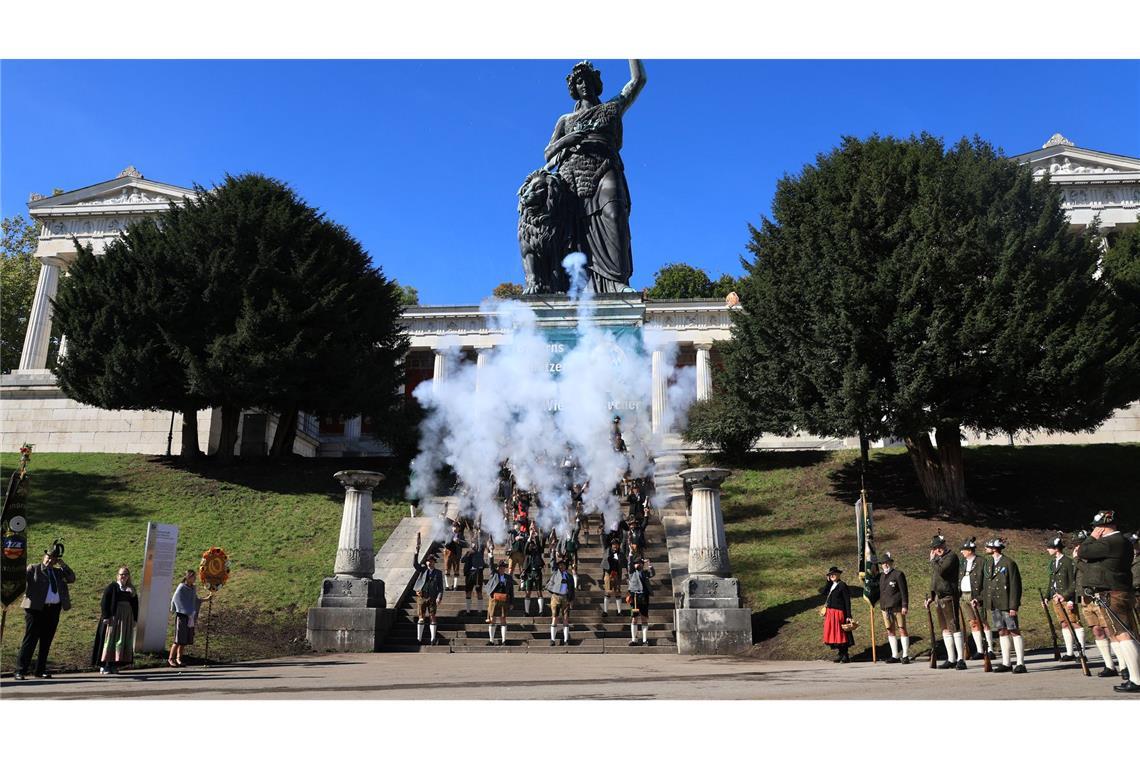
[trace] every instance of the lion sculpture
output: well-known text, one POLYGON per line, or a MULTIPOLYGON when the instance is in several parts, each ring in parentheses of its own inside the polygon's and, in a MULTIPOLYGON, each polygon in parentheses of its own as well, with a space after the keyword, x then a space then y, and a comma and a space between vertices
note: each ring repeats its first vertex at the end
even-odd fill
POLYGON ((562 265, 563 258, 572 250, 575 196, 559 176, 541 168, 529 175, 518 191, 519 203, 518 237, 525 276, 523 294, 552 293, 566 293, 569 286, 568 276, 562 265))

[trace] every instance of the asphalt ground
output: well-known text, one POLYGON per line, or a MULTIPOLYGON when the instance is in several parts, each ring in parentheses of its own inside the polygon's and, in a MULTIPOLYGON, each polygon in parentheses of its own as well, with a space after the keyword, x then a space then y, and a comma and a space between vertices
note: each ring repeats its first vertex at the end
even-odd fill
POLYGON ((627 654, 579 655, 564 653, 545 655, 490 651, 480 654, 446 655, 418 654, 334 654, 301 656, 231 665, 125 671, 122 675, 60 674, 45 680, 33 678, 18 683, 10 674, 0 680, 0 699, 87 699, 500 700, 816 700, 1101 699, 1140 702, 1136 696, 1115 693, 1112 688, 1120 679, 1096 677, 1100 663, 1093 663, 1093 677, 1084 677, 1076 664, 1055 662, 1050 652, 1027 655, 1028 674, 984 673, 981 662, 970 662, 967 671, 931 670, 925 660, 909 664, 857 663, 841 665, 823 661, 776 661, 741 658, 627 654))

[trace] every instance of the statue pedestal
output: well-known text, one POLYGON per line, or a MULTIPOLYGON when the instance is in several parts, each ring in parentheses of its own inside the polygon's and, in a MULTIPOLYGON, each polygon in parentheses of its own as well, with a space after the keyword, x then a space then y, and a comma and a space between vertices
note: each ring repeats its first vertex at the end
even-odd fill
POLYGON ((678 650, 681 654, 715 655, 738 654, 752 648, 752 610, 742 607, 738 580, 732 577, 720 504, 720 485, 731 472, 714 468, 696 468, 682 471, 678 475, 692 488, 691 527, 689 553, 689 575, 683 582, 680 606, 675 612, 678 650))
POLYGON ((383 474, 367 471, 348 470, 334 474, 346 489, 340 534, 334 568, 334 576, 324 579, 317 606, 309 609, 306 638, 315 651, 367 652, 377 651, 394 621, 395 611, 386 609, 383 581, 373 579, 374 565, 372 508, 372 491, 383 479, 383 474))

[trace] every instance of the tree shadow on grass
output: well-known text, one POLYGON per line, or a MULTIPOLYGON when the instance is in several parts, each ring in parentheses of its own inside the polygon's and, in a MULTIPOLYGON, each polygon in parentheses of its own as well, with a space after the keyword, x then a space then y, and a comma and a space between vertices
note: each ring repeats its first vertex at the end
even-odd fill
POLYGON ((758 470, 760 471, 811 467, 826 461, 832 457, 834 452, 818 450, 763 450, 750 452, 742 457, 728 458, 719 453, 699 455, 698 459, 720 466, 736 469, 758 470))
POLYGON ((389 458, 372 457, 350 458, 312 458, 292 457, 279 460, 267 458, 236 460, 231 464, 220 464, 210 458, 203 458, 193 462, 185 462, 177 458, 153 457, 147 461, 167 468, 187 472, 212 481, 240 486, 262 492, 282 494, 310 494, 324 492, 331 501, 339 503, 344 500, 344 489, 333 476, 340 470, 368 470, 382 473, 385 477, 373 492, 373 499, 378 502, 403 501, 408 479, 407 467, 389 458))
MULTIPOLYGON (((1127 528, 1140 522, 1140 446, 1129 444, 1100 444, 1092 445, 1020 446, 989 446, 967 447, 963 453, 967 490, 978 512, 970 524, 997 529, 1040 529, 1070 531, 1077 525, 1085 525, 1099 509, 1115 509, 1121 524, 1127 528)), ((913 518, 957 522, 931 509, 919 488, 908 453, 875 451, 864 477, 871 501, 877 509, 893 509, 913 518)), ((854 503, 860 491, 860 467, 857 458, 831 473, 832 496, 847 503, 854 503)))
MULTIPOLYGON (((38 523, 66 524, 79 528, 90 528, 107 517, 137 517, 142 513, 135 505, 111 499, 111 495, 118 493, 126 487, 118 476, 76 472, 69 470, 41 466, 29 467, 26 512, 31 527, 38 523)), ((12 470, 3 467, 0 478, 6 486, 12 470)), ((40 547, 30 547, 37 551, 40 547)))

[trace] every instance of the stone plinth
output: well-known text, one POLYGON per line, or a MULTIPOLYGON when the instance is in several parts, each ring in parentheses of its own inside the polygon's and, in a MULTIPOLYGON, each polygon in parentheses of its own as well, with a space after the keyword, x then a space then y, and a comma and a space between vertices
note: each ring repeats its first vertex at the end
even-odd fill
POLYGON ((714 468, 695 468, 681 471, 679 475, 691 489, 692 495, 688 577, 684 580, 676 613, 676 628, 679 654, 718 655, 735 654, 747 651, 752 645, 752 611, 742 607, 738 580, 731 575, 726 536, 720 504, 720 485, 730 474, 729 470, 714 468))
POLYGON ((334 476, 346 489, 340 533, 334 568, 334 577, 324 578, 317 606, 308 611, 307 638, 312 648, 319 651, 362 652, 377 651, 393 621, 394 611, 385 608, 384 582, 373 578, 375 567, 373 543, 372 491, 384 478, 381 473, 357 470, 338 471, 334 476))

